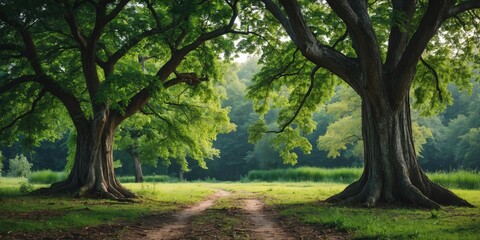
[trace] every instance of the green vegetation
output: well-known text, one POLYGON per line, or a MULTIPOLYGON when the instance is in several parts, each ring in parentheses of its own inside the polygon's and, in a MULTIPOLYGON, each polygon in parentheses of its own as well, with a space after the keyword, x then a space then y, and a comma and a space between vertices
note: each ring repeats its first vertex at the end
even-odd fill
POLYGON ((8 176, 15 177, 26 177, 30 175, 31 171, 32 164, 30 163, 24 155, 18 155, 13 158, 9 160, 9 167, 8 176))
POLYGON ((447 172, 439 172, 431 173, 427 174, 432 181, 441 185, 445 187, 451 188, 466 189, 480 189, 480 175, 478 171, 457 170, 459 171, 447 172))
POLYGON ((424 239, 428 240, 435 239, 478 239, 480 232, 479 226, 480 222, 480 203, 480 190, 452 190, 457 194, 478 207, 475 208, 447 207, 441 210, 421 210, 401 207, 395 208, 377 208, 379 209, 336 206, 321 201, 335 193, 339 192, 345 188, 346 184, 304 182, 272 183, 259 183, 242 184, 236 183, 214 185, 217 187, 237 192, 252 192, 265 198, 265 202, 271 207, 276 208, 283 217, 293 218, 307 224, 329 226, 338 230, 350 232, 354 239, 424 239))
MULTIPOLYGON (((331 169, 308 167, 300 167, 298 168, 279 169, 271 170, 253 170, 248 173, 248 180, 253 181, 262 181, 273 182, 277 181, 298 182, 304 181, 323 182, 350 183, 356 180, 361 176, 363 169, 357 168, 335 168, 331 169)), ((448 188, 469 189, 480 189, 480 174, 475 171, 460 170, 447 173, 446 172, 426 173, 432 181, 448 188)))
POLYGON ((49 170, 43 170, 39 171, 36 171, 31 173, 28 178, 28 182, 34 184, 52 184, 52 183, 61 181, 66 179, 68 175, 66 172, 56 172, 49 170))
MULTIPOLYGON (((150 176, 144 176, 143 178, 144 182, 178 182, 178 179, 165 175, 152 175, 150 176)), ((134 183, 135 181, 135 177, 133 176, 122 176, 118 177, 118 180, 123 183, 134 183)))
MULTIPOLYGON (((355 239, 476 239, 480 232, 480 207, 479 190, 452 190, 457 194, 474 204, 477 208, 446 207, 441 210, 421 210, 401 207, 373 209, 369 208, 355 208, 331 205, 323 202, 324 199, 342 190, 347 185, 336 183, 297 182, 280 182, 270 183, 262 182, 240 183, 125 183, 126 187, 139 194, 140 198, 136 203, 123 203, 107 200, 83 199, 56 197, 36 197, 26 196, 19 192, 19 185, 26 182, 25 178, 4 178, 0 179, 0 195, 4 201, 0 206, 0 234, 10 231, 15 232, 25 232, 69 230, 99 225, 134 221, 146 215, 154 213, 169 213, 183 206, 199 201, 219 189, 224 189, 232 192, 232 196, 220 199, 212 209, 195 218, 194 223, 199 226, 207 222, 219 223, 222 232, 229 232, 240 221, 237 217, 229 214, 228 209, 238 208, 239 202, 234 200, 233 196, 244 198, 260 198, 271 208, 275 209, 283 217, 295 219, 307 224, 329 226, 338 230, 349 232, 355 239)), ((45 185, 34 184, 33 188, 37 188, 45 185)))
POLYGON ((356 180, 361 176, 363 169, 359 168, 340 168, 328 169, 324 168, 304 167, 300 167, 298 168, 279 169, 271 170, 253 170, 248 173, 248 179, 254 181, 266 181, 270 182, 275 181, 290 181, 297 182, 304 181, 325 182, 329 182, 348 183, 352 182, 356 180))
MULTIPOLYGON (((15 232, 24 232, 47 231, 76 229, 84 227, 115 223, 123 221, 133 221, 148 214, 170 212, 188 204, 196 202, 213 193, 212 189, 199 184, 183 183, 159 185, 154 183, 132 184, 125 184, 133 191, 142 197, 134 203, 124 203, 108 200, 82 199, 67 197, 51 197, 27 196, 21 193, 19 187, 26 183, 27 178, 10 178, 0 177, 0 194, 2 201, 0 207, 0 234, 10 231, 15 232)), ((45 187, 46 185, 33 184, 33 188, 45 187)))

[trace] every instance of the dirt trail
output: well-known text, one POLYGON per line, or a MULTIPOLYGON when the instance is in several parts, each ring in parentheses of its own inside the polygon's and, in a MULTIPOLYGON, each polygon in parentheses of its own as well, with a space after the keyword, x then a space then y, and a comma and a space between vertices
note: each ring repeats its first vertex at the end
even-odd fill
POLYGON ((243 208, 245 212, 246 211, 248 218, 253 226, 250 225, 253 239, 280 239, 284 240, 295 239, 290 236, 281 228, 265 214, 263 210, 264 206, 263 202, 257 199, 245 199, 243 208))
POLYGON ((182 235, 184 230, 188 225, 188 220, 194 216, 200 214, 201 212, 214 205, 215 201, 220 198, 229 196, 231 193, 223 190, 218 190, 215 194, 211 196, 206 200, 200 202, 195 205, 185 209, 175 214, 171 223, 165 225, 158 229, 146 230, 145 232, 146 234, 145 239, 161 239, 165 240, 170 239, 175 239, 182 235))

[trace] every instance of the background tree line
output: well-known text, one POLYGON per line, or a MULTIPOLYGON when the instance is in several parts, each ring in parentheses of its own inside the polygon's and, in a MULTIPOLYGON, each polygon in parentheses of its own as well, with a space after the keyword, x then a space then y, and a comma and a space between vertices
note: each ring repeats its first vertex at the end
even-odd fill
MULTIPOLYGON (((148 134, 156 126, 147 126, 151 120, 137 118, 135 124, 126 124, 117 135, 117 142, 114 157, 119 163, 115 171, 120 175, 135 176, 135 158, 141 162, 141 168, 144 175, 169 175, 177 177, 180 171, 185 171, 185 177, 189 180, 214 178, 220 180, 238 180, 245 176, 250 170, 284 168, 292 166, 285 164, 272 144, 274 133, 253 144, 248 142, 250 125, 254 124, 258 117, 253 108, 252 101, 244 95, 251 84, 251 80, 261 67, 257 62, 258 58, 253 57, 242 63, 231 63, 222 65, 222 73, 225 84, 219 84, 215 87, 225 96, 221 107, 230 109, 228 116, 231 122, 236 125, 236 130, 218 135, 212 147, 219 152, 209 157, 214 159, 206 161, 204 165, 190 157, 184 157, 188 164, 184 166, 183 161, 165 161, 176 158, 171 156, 162 156, 161 152, 180 145, 168 145, 168 141, 161 145, 157 145, 148 134)), ((413 126, 417 150, 422 168, 431 171, 447 171, 460 168, 476 170, 480 169, 480 112, 480 83, 472 81, 472 89, 462 90, 453 85, 447 87, 452 93, 453 103, 437 115, 429 115, 418 110, 414 111, 414 122, 413 126)), ((313 132, 306 137, 314 147, 311 154, 299 154, 297 166, 340 167, 360 167, 363 163, 362 142, 360 126, 359 100, 349 88, 343 85, 338 87, 335 94, 329 102, 321 107, 314 117, 318 124, 313 132)), ((2 148, 3 173, 9 172, 9 159, 18 159, 17 155, 24 155, 32 165, 32 170, 50 169, 54 171, 62 171, 66 168, 69 149, 69 133, 67 132, 58 141, 42 141, 38 147, 30 146, 19 140, 11 146, 2 148)), ((268 123, 274 127, 278 111, 274 111, 265 116, 268 123)), ((205 126, 206 122, 192 125, 205 126)), ((208 122, 212 119, 197 118, 208 122)), ((199 136, 206 133, 200 133, 193 136, 199 136)), ((178 140, 169 142, 175 144, 178 140)))

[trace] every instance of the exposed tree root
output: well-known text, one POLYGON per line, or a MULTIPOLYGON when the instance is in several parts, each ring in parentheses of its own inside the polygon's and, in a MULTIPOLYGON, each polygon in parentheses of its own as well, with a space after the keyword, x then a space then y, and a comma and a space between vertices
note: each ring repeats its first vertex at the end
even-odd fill
POLYGON ((131 198, 136 198, 136 195, 122 186, 121 185, 98 188, 99 187, 92 187, 89 189, 82 188, 79 184, 71 182, 67 180, 53 184, 47 188, 41 188, 36 190, 31 193, 33 195, 64 195, 76 197, 95 198, 109 199, 121 201, 129 201, 134 202, 131 198))
POLYGON ((367 207, 374 207, 381 204, 394 204, 415 206, 430 209, 438 209, 442 206, 476 207, 465 200, 459 197, 452 192, 428 180, 429 185, 431 190, 429 194, 423 193, 415 186, 407 183, 401 184, 402 186, 397 188, 397 192, 393 194, 394 198, 388 200, 383 197, 382 188, 376 187, 372 187, 371 183, 363 184, 362 186, 362 178, 359 180, 351 184, 343 191, 327 199, 326 202, 338 203, 344 205, 361 205, 367 207))

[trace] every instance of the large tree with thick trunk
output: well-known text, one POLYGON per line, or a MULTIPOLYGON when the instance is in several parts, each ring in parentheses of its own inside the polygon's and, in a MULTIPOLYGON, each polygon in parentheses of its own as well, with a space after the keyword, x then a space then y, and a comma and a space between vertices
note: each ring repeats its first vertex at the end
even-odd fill
MULTIPOLYGON (((276 42, 265 34, 263 39, 268 41, 263 51, 268 51, 261 60, 265 68, 257 78, 257 84, 251 88, 250 95, 257 100, 257 110, 265 112, 276 101, 268 101, 273 97, 283 104, 283 110, 279 113, 280 125, 279 135, 277 147, 287 161, 294 162, 297 154, 284 150, 299 146, 308 152, 308 143, 297 144, 301 132, 307 132, 314 128, 309 116, 324 99, 318 95, 329 96, 335 84, 340 81, 347 84, 361 97, 362 134, 364 145, 364 172, 360 179, 328 200, 370 206, 394 202, 430 208, 437 208, 442 205, 472 206, 450 191, 430 181, 418 164, 413 141, 410 108, 410 89, 415 89, 415 105, 437 109, 450 99, 445 87, 450 81, 467 84, 472 75, 472 66, 477 66, 479 50, 478 31, 480 1, 459 1, 445 0, 411 1, 396 0, 388 1, 340 0, 315 1, 287 0, 262 0, 258 8, 267 8, 268 14, 258 22, 277 22, 285 31, 287 35, 276 42), (277 90, 278 94, 272 94, 272 90, 277 90), (273 67, 278 64, 284 67, 273 67), (299 75, 305 76, 302 81, 299 75)), ((253 128, 253 140, 258 139, 260 130, 265 128, 265 123, 259 122, 253 128)), ((280 32, 278 28, 269 28, 274 31, 280 32)))
MULTIPOLYGON (((162 118, 164 109, 170 106, 183 112, 196 102, 204 102, 216 96, 210 80, 217 78, 214 61, 221 50, 227 50, 233 46, 231 40, 222 36, 233 31, 237 16, 238 0, 210 1, 131 1, 127 0, 71 1, 11 1, 0 2, 0 50, 1 58, 0 73, 1 77, 0 90, 2 106, 1 133, 4 139, 13 140, 21 134, 33 142, 45 136, 56 136, 55 131, 65 130, 69 124, 63 121, 67 115, 76 132, 76 147, 74 163, 67 180, 52 185, 47 191, 58 193, 64 192, 113 198, 134 197, 132 193, 121 185, 115 176, 113 165, 113 145, 115 132, 121 123, 139 111, 162 118), (150 107, 145 107, 148 102, 156 102, 150 107)), ((174 118, 170 124, 177 124, 174 118)))

